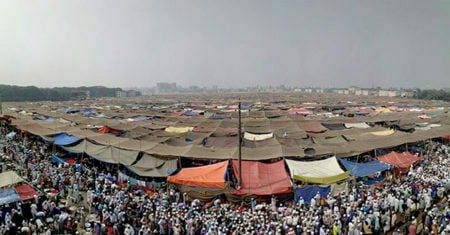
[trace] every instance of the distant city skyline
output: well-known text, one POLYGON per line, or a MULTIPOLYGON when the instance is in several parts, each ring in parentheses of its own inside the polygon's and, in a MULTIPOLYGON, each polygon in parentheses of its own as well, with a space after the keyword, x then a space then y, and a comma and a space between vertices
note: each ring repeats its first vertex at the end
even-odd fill
POLYGON ((237 1, 160 1, 132 0, 56 1, 45 0, 41 1, 0 1, 0 84, 24 86, 57 87, 101 86, 127 88, 131 87, 150 88, 161 82, 175 83, 182 87, 196 86, 203 87, 236 88, 277 86, 334 88, 356 86, 364 88, 410 88, 431 89, 450 88, 450 82, 450 1, 422 1, 418 0, 376 1, 347 0, 343 1, 267 1, 263 0, 237 1))

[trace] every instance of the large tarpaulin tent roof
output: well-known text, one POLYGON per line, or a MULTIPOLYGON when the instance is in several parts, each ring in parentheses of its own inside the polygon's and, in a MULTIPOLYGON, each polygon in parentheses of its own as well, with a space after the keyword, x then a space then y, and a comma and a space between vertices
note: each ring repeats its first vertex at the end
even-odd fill
POLYGON ((217 163, 213 164, 204 166, 187 168, 182 168, 177 174, 173 175, 167 177, 167 181, 171 183, 184 185, 205 187, 220 188, 225 188, 225 179, 228 165, 228 161, 224 161, 217 163))
POLYGON ((16 172, 12 171, 5 171, 7 172, 0 173, 0 188, 1 188, 19 183, 23 181, 24 181, 16 172))
POLYGON ((349 172, 344 172, 340 167, 337 161, 336 157, 331 157, 323 160, 309 161, 298 161, 286 159, 286 162, 289 168, 291 176, 294 179, 299 180, 304 182, 320 184, 331 184, 345 179, 349 177, 349 172))
POLYGON ((205 147, 238 147, 238 137, 236 136, 224 136, 222 137, 208 137, 205 141, 205 147))
POLYGON ((123 149, 139 151, 143 151, 144 152, 154 147, 159 143, 157 142, 146 141, 140 140, 128 139, 115 145, 115 147, 123 149))
POLYGON ((220 159, 227 160, 236 153, 238 149, 237 147, 231 148, 208 147, 204 147, 200 145, 198 146, 193 146, 192 147, 189 151, 184 154, 184 157, 190 158, 205 159, 220 159))
POLYGON ((321 133, 327 131, 327 130, 320 122, 316 121, 307 121, 303 122, 298 122, 297 125, 302 129, 309 133, 321 133))
POLYGON ((16 126, 17 129, 19 129, 24 132, 26 131, 38 136, 49 136, 57 134, 61 132, 61 131, 48 128, 41 125, 37 123, 28 123, 26 124, 21 124, 16 126))
POLYGON ((107 145, 102 145, 93 143, 87 140, 83 140, 78 144, 74 146, 69 146, 63 147, 66 151, 77 153, 85 153, 94 158, 100 161, 108 163, 113 163, 117 164, 120 163, 126 165, 131 165, 136 159, 140 151, 135 151, 122 149, 107 145))
POLYGON ((409 171, 411 165, 416 162, 420 160, 421 158, 414 155, 408 152, 398 153, 393 151, 385 155, 381 156, 378 157, 378 160, 384 162, 393 166, 397 168, 401 173, 405 173, 409 171))
POLYGON ((163 159, 144 153, 138 161, 131 165, 126 167, 135 173, 140 176, 151 177, 164 177, 168 176, 169 170, 177 170, 177 159, 163 159))
POLYGON ((373 174, 379 172, 393 168, 391 166, 383 162, 377 160, 373 160, 368 162, 361 163, 353 162, 342 158, 338 160, 343 164, 343 165, 350 173, 351 176, 360 177, 368 176, 373 174))
MULTIPOLYGON (((333 154, 339 157, 353 156, 379 149, 393 148, 406 143, 413 143, 432 138, 445 136, 450 134, 449 115, 441 112, 437 118, 432 120, 426 120, 430 123, 436 121, 440 124, 428 125, 424 128, 423 120, 418 118, 416 111, 404 114, 395 112, 388 115, 382 114, 372 117, 339 118, 334 116, 328 118, 318 117, 309 117, 300 119, 285 117, 277 119, 268 119, 256 113, 243 118, 244 131, 252 130, 250 140, 244 139, 242 159, 247 160, 265 160, 283 157, 309 157, 333 154), (374 122, 381 123, 394 124, 409 123, 419 127, 412 133, 390 130, 382 126, 369 127, 366 123, 374 122), (323 125, 338 124, 340 129, 342 124, 352 129, 339 130, 328 130, 323 125), (259 142, 259 137, 263 137, 259 142), (311 149, 315 151, 305 151, 311 149)), ((206 117, 181 117, 170 114, 157 113, 158 118, 151 120, 146 120, 131 122, 119 118, 113 119, 101 117, 92 118, 82 117, 82 113, 72 115, 50 111, 32 107, 31 113, 41 112, 45 116, 76 121, 78 125, 61 124, 57 121, 49 122, 38 120, 31 120, 31 116, 14 113, 18 119, 13 119, 11 124, 24 131, 40 136, 46 140, 64 146, 69 143, 66 138, 59 140, 59 134, 56 139, 49 137, 63 132, 76 138, 83 139, 103 148, 102 145, 112 147, 107 147, 105 154, 114 151, 114 155, 125 153, 115 149, 135 151, 131 154, 145 153, 162 158, 182 157, 204 159, 235 159, 238 153, 237 148, 237 137, 225 138, 218 137, 237 136, 237 129, 238 123, 236 119, 218 120, 210 120, 206 117), (136 131, 137 134, 122 136, 128 138, 122 138, 109 134, 100 134, 95 132, 100 126, 106 126, 121 130, 136 131), (135 140, 130 137, 138 137, 141 141, 135 140), (162 130, 167 127, 166 131, 162 130)), ((124 162, 128 164, 136 159, 118 159, 99 155, 95 152, 90 151, 89 155, 96 156, 102 161, 113 163, 124 162)), ((112 110, 107 115, 117 117, 133 117, 138 113, 123 113, 112 110)), ((148 112, 144 116, 151 116, 148 112)))
POLYGON ((314 137, 312 138, 314 142, 314 143, 323 144, 338 144, 345 143, 348 141, 341 135, 339 136, 331 136, 322 138, 318 137, 314 137))
MULTIPOLYGON (((287 193, 291 192, 291 183, 288 175, 285 169, 284 161, 281 160, 277 162, 271 163, 265 163, 254 161, 241 161, 242 174, 242 181, 239 189, 234 193, 241 195, 267 195, 287 193)), ((232 162, 235 175, 238 177, 238 171, 239 165, 237 159, 232 162)))

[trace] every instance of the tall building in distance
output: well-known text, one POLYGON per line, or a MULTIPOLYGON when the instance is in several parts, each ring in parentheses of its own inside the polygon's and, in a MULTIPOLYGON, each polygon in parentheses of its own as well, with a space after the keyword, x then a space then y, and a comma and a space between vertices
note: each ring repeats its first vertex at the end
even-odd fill
POLYGON ((156 93, 168 93, 177 92, 177 87, 176 83, 173 83, 159 82, 156 87, 156 93))
POLYGON ((116 92, 116 97, 135 97, 140 96, 142 95, 140 91, 134 90, 121 90, 116 92))

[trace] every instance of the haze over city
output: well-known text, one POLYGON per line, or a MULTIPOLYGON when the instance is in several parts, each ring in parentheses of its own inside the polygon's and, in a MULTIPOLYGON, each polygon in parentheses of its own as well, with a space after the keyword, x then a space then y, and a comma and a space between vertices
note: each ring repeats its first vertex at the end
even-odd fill
POLYGON ((46 1, 0 1, 0 84, 46 87, 101 85, 111 87, 152 87, 158 82, 174 82, 182 86, 204 86, 235 87, 281 85, 291 86, 340 87, 352 86, 369 87, 438 88, 450 87, 450 13, 450 1, 256 1, 46 1))

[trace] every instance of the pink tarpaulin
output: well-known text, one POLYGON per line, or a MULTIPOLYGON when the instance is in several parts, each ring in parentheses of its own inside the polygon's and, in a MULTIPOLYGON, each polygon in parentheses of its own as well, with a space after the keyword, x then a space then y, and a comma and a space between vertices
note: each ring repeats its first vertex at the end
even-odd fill
MULTIPOLYGON (((264 163, 253 161, 242 161, 242 183, 240 189, 235 192, 235 194, 244 195, 267 195, 288 193, 292 192, 291 187, 291 182, 287 173, 285 167, 284 160, 272 163, 264 163)), ((238 177, 238 161, 233 159, 233 167, 236 177, 238 177)))
POLYGON ((39 195, 39 193, 30 186, 27 184, 22 184, 24 185, 17 186, 16 185, 15 190, 20 197, 20 200, 25 201, 23 200, 33 199, 35 195, 39 195))

